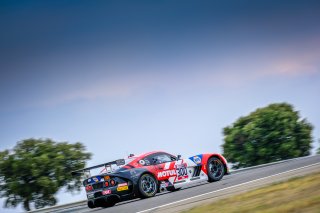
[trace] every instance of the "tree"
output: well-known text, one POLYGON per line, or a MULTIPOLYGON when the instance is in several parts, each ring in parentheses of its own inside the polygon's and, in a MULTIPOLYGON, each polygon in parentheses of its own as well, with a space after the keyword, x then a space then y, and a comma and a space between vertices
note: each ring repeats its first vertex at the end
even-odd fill
POLYGON ((246 167, 297 157, 309 155, 312 142, 312 138, 311 134, 313 127, 306 119, 301 119, 297 110, 295 112, 292 105, 285 103, 276 103, 263 108, 259 108, 255 111, 244 117, 240 117, 237 121, 230 126, 225 127, 223 131, 224 137, 224 143, 222 146, 225 157, 232 163, 233 163, 235 168, 246 167))
POLYGON ((22 203, 25 210, 29 211, 31 209, 30 204, 33 203, 36 209, 41 207, 55 205, 57 200, 54 196, 60 188, 65 187, 70 192, 80 190, 81 182, 79 177, 71 177, 70 171, 84 168, 86 160, 91 159, 91 154, 86 152, 84 147, 81 143, 69 144, 66 142, 55 142, 50 139, 35 139, 31 138, 18 142, 12 151, 7 150, 0 152, 0 197, 6 198, 5 207, 15 207, 19 204, 22 203))

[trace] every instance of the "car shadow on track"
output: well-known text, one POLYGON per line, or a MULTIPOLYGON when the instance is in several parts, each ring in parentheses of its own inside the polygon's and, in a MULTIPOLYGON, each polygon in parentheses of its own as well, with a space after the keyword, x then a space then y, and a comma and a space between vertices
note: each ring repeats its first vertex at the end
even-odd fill
MULTIPOLYGON (((181 190, 174 192, 164 191, 166 192, 157 193, 155 197, 159 197, 165 195, 173 193, 177 193, 177 192, 193 188, 204 185, 211 184, 213 184, 206 181, 201 181, 203 182, 194 183, 194 185, 190 185, 185 187, 182 187, 181 190)), ((114 207, 103 208, 91 209, 90 213, 91 212, 93 212, 98 211, 102 209, 106 209, 113 208, 119 206, 125 205, 131 203, 137 202, 138 201, 147 200, 149 199, 134 198, 136 199, 121 202, 117 203, 114 207)), ((219 182, 223 185, 227 184, 223 181, 229 179, 229 177, 224 177, 221 181, 215 182, 212 183, 219 183, 219 182)))

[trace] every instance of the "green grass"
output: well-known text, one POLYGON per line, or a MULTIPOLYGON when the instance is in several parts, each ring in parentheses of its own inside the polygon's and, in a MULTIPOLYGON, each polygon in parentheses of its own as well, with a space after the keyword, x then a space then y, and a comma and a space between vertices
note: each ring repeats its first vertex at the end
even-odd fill
POLYGON ((320 172, 301 177, 288 180, 289 181, 274 184, 261 188, 244 193, 212 203, 207 205, 194 208, 184 212, 189 213, 218 212, 228 213, 232 212, 243 213, 257 212, 266 213, 299 212, 303 213, 314 212, 320 213, 320 172))

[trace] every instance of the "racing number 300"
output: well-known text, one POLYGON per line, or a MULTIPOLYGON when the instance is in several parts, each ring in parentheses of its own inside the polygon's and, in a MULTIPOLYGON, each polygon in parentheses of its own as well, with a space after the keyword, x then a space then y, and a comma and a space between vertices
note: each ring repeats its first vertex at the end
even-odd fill
POLYGON ((177 179, 179 180, 183 179, 188 178, 187 171, 187 167, 186 165, 182 165, 176 168, 177 175, 177 179))
POLYGON ((178 177, 185 176, 187 175, 187 168, 185 167, 179 167, 181 168, 177 168, 178 177))

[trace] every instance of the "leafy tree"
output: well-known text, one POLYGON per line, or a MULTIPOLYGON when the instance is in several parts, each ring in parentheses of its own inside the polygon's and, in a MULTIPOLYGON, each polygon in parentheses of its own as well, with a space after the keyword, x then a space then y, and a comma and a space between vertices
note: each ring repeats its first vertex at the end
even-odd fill
MULTIPOLYGON (((320 146, 317 151, 317 154, 320 154, 320 146)), ((318 139, 319 145, 320 143, 320 139, 318 139)))
POLYGON ((235 168, 245 167, 297 157, 309 155, 312 142, 312 138, 311 134, 313 127, 306 119, 300 119, 298 111, 294 111, 293 106, 286 103, 276 103, 263 108, 259 108, 255 111, 244 117, 240 117, 237 121, 230 126, 225 127, 223 131, 224 137, 224 143, 222 146, 225 157, 232 163, 234 163, 235 168))
POLYGON ((91 158, 91 154, 86 152, 84 147, 81 143, 69 144, 66 142, 57 143, 49 139, 35 139, 31 138, 18 142, 12 151, 7 150, 0 152, 0 197, 6 198, 5 207, 15 207, 19 204, 22 203, 25 210, 29 211, 31 209, 30 204, 33 203, 36 208, 41 208, 45 206, 50 206, 56 204, 56 199, 54 196, 60 188, 64 187, 71 192, 80 189, 81 184, 80 177, 71 177, 70 171, 80 169, 85 166, 85 161, 91 158))

